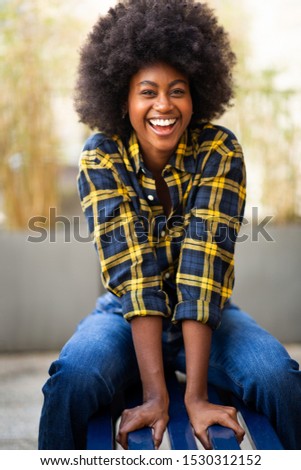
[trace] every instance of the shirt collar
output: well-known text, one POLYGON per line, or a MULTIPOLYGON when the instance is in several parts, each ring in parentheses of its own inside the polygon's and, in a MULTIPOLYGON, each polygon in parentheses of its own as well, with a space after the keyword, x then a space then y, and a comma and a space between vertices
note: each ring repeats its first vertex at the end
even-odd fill
MULTIPOLYGON (((195 147, 193 151, 192 139, 190 135, 190 131, 186 130, 182 136, 177 147, 176 152, 172 156, 166 166, 174 167, 181 171, 191 173, 196 173, 196 160, 195 147)), ((140 154, 140 150, 139 145, 137 138, 136 133, 133 131, 128 142, 128 153, 129 157, 132 161, 133 167, 137 175, 140 170, 145 170, 145 166, 142 158, 140 154)))

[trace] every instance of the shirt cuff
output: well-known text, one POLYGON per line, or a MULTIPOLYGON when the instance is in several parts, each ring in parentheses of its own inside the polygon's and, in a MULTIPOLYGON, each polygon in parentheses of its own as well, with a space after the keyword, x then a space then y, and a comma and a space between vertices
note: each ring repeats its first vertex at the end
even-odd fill
POLYGON ((201 300, 189 300, 180 302, 176 305, 173 317, 173 322, 189 319, 198 321, 209 326, 214 330, 219 326, 221 319, 221 308, 214 304, 201 300))
POLYGON ((148 289, 147 292, 144 288, 144 290, 137 290, 128 292, 123 295, 120 300, 122 305, 122 309, 123 315, 126 320, 130 320, 136 316, 157 316, 168 317, 172 314, 168 302, 168 297, 166 293, 162 290, 148 289))

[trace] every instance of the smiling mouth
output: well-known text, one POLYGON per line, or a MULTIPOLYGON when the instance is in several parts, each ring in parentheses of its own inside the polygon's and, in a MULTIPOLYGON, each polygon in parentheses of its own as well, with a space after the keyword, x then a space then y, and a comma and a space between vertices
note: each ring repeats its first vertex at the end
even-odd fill
POLYGON ((162 134, 166 134, 170 133, 173 129, 178 119, 174 118, 172 119, 152 119, 148 120, 149 123, 152 128, 158 133, 162 134))

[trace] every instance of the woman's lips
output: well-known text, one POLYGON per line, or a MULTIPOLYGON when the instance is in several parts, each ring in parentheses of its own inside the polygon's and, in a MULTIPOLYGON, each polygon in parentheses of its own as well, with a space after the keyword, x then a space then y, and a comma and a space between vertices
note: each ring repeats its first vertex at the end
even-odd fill
POLYGON ((149 126, 153 129, 156 134, 161 135, 168 135, 172 133, 174 129, 177 119, 173 118, 174 119, 152 119, 148 120, 149 126))

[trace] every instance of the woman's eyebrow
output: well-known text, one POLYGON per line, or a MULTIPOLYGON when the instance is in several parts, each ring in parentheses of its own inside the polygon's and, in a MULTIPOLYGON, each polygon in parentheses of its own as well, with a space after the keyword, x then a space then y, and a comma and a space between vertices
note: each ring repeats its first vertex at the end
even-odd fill
POLYGON ((177 84, 181 83, 187 85, 188 85, 188 81, 183 79, 177 79, 173 81, 169 84, 169 87, 171 87, 177 84))
MULTIPOLYGON (((136 85, 138 86, 149 85, 158 88, 159 86, 158 84, 149 80, 144 80, 140 82, 136 85)), ((184 83, 182 84, 188 85, 188 81, 181 79, 177 79, 169 83, 169 87, 171 87, 179 83, 184 83)))

